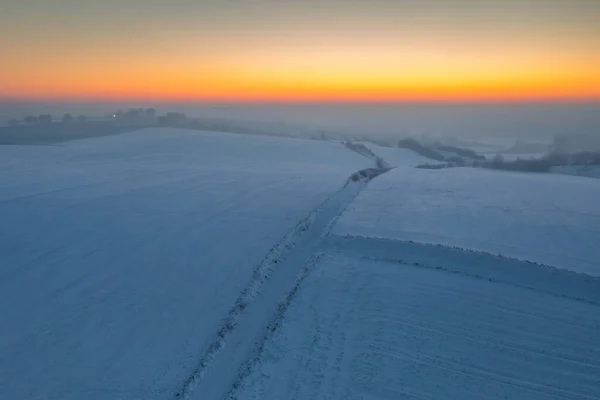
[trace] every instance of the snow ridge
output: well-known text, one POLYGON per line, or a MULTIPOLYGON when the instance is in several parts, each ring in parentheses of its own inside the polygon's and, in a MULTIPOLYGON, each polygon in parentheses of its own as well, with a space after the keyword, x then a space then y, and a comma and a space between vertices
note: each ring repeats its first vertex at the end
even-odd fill
POLYGON ((385 238, 348 235, 342 236, 331 234, 323 244, 331 251, 352 254, 366 260, 372 260, 404 264, 422 268, 433 269, 532 290, 594 305, 600 306, 600 277, 590 275, 526 260, 522 260, 495 254, 439 244, 431 244, 385 238))
POLYGON ((240 400, 263 398, 377 398, 394 399, 404 397, 445 399, 456 398, 478 399, 484 390, 492 398, 560 398, 599 399, 597 328, 599 319, 600 279, 585 275, 494 255, 441 246, 375 238, 339 237, 330 234, 317 251, 317 262, 307 266, 309 273, 298 277, 299 289, 282 301, 283 318, 279 314, 260 347, 261 352, 241 375, 243 382, 235 384, 226 398, 240 400))

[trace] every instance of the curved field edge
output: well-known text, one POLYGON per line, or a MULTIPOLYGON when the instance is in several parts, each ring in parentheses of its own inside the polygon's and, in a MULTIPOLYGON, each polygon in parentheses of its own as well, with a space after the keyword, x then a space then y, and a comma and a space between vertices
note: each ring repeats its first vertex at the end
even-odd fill
POLYGON ((595 278, 510 259, 438 246, 385 242, 378 246, 375 239, 329 237, 321 249, 315 265, 305 268, 310 273, 298 276, 300 287, 291 298, 282 298, 284 316, 276 313, 270 325, 275 328, 261 341, 260 352, 244 370, 243 379, 232 388, 228 399, 288 398, 293 399, 322 397, 359 399, 365 396, 391 400, 403 397, 449 399, 456 398, 477 399, 484 390, 490 399, 513 398, 544 399, 597 399, 600 395, 600 346, 595 338, 600 319, 598 300, 600 282, 595 278), (536 288, 516 282, 514 272, 522 273, 538 284, 536 288), (581 298, 572 296, 582 287, 585 292, 581 298), (490 265, 492 274, 485 273, 490 265))

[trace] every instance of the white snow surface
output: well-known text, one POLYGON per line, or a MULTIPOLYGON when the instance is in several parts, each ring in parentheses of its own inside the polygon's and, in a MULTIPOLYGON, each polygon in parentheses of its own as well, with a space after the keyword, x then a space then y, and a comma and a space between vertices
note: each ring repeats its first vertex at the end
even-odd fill
POLYGON ((437 170, 415 169, 421 157, 405 149, 371 148, 396 168, 370 181, 346 182, 352 172, 373 166, 374 161, 335 143, 168 129, 145 129, 138 132, 44 147, 0 147, 0 399, 178 399, 182 400, 253 399, 519 399, 600 399, 600 278, 566 270, 599 275, 600 180, 556 174, 529 174, 461 168, 437 170), (558 266, 553 268, 517 258, 558 266))
MULTIPOLYGON (((600 342, 596 339, 600 316, 597 305, 513 285, 514 281, 499 283, 481 277, 394 261, 388 261, 330 251, 313 269, 289 307, 278 328, 264 347, 261 357, 235 397, 241 400, 276 399, 439 399, 517 399, 538 400, 557 399, 588 400, 600 398, 600 342)), ((558 281, 582 278, 564 275, 553 277, 558 281)), ((473 263, 468 254, 462 254, 462 265, 473 263)))
POLYGON ((345 211, 335 228, 336 234, 388 238, 454 246, 527 260, 594 275, 600 275, 600 203, 600 180, 556 174, 517 173, 469 168, 454 168, 434 171, 417 169, 397 168, 375 179, 345 211))
POLYGON ((168 129, 145 129, 132 133, 44 147, 0 146, 0 317, 0 399, 171 399, 197 366, 198 358, 242 290, 251 282, 253 270, 284 235, 345 183, 351 172, 373 165, 371 161, 335 143, 168 129))

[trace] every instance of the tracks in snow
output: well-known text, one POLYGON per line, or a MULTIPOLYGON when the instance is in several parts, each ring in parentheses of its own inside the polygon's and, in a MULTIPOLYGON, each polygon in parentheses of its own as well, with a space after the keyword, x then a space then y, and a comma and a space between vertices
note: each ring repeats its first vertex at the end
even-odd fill
MULTIPOLYGON (((284 315, 300 291, 304 281, 314 279, 310 275, 314 268, 323 268, 322 259, 328 260, 340 256, 372 263, 382 262, 388 265, 398 264, 398 270, 409 268, 417 274, 428 274, 417 270, 437 270, 441 280, 467 278, 466 283, 475 279, 488 281, 501 291, 532 291, 574 301, 584 307, 600 305, 600 279, 548 266, 485 253, 438 245, 424 244, 379 238, 327 235, 320 243, 313 256, 304 266, 291 291, 279 302, 275 315, 262 336, 256 339, 256 349, 251 356, 238 370, 237 378, 225 398, 231 400, 241 399, 249 381, 253 386, 257 383, 252 371, 263 362, 263 355, 273 350, 271 341, 281 326, 284 315), (458 276, 453 278, 444 274, 458 276)), ((297 349, 301 356, 298 362, 311 371, 315 368, 331 368, 328 374, 322 374, 303 383, 296 382, 295 392, 303 391, 300 386, 318 383, 313 392, 307 398, 317 397, 324 394, 316 391, 326 382, 322 379, 338 379, 343 367, 343 355, 327 356, 327 360, 321 359, 324 355, 319 351, 304 358, 303 350, 297 349), (313 362, 321 366, 310 367, 313 362)), ((330 342, 335 335, 345 341, 345 332, 328 332, 322 335, 317 311, 313 307, 315 332, 309 349, 337 347, 331 343, 315 346, 316 339, 324 335, 330 342)), ((472 376, 479 380, 495 379, 492 375, 477 370, 472 376)), ((324 386, 337 392, 351 385, 347 382, 341 386, 334 384, 324 386)), ((532 347, 524 350, 547 357, 552 357, 532 347)), ((513 377, 513 386, 524 388, 530 388, 513 377)), ((498 345, 493 341, 466 338, 494 346, 498 345)), ((354 299, 357 294, 345 293, 341 298, 354 299)), ((424 362, 425 366, 437 368, 436 363, 424 362)), ((340 318, 341 312, 337 309, 335 319, 340 318)), ((411 329, 420 326, 406 324, 411 329)), ((420 362, 409 357, 408 362, 420 362)), ((335 397, 340 398, 345 396, 339 393, 335 397)), ((304 300, 303 308, 309 307, 304 300)), ((364 270, 360 274, 370 273, 364 270)), ((355 304, 347 308, 356 308, 355 304)), ((288 319, 287 323, 296 323, 288 319)), ((448 370, 455 368, 449 365, 448 370)), ((553 317, 547 318, 554 321, 553 317)))
MULTIPOLYGON (((332 249, 329 243, 324 243, 325 254, 303 283, 297 297, 287 311, 281 327, 265 347, 263 356, 235 397, 241 399, 357 399, 362 398, 477 399, 484 391, 489 399, 521 398, 534 399, 600 399, 598 347, 595 333, 600 317, 597 307, 580 302, 540 294, 521 288, 399 262, 365 259, 360 254, 332 249)), ((465 264, 473 261, 470 253, 462 253, 465 264)))
MULTIPOLYGON (((183 383, 175 398, 189 400, 236 399, 255 366, 259 363, 266 346, 280 326, 284 315, 300 290, 302 285, 322 256, 324 251, 357 256, 366 259, 412 265, 421 269, 433 269, 519 288, 524 288, 595 305, 600 305, 598 291, 600 280, 595 278, 525 261, 516 260, 484 253, 438 245, 430 245, 379 238, 345 237, 329 235, 331 227, 340 215, 374 176, 387 171, 382 169, 373 174, 371 169, 354 173, 343 188, 338 191, 285 235, 283 239, 271 249, 263 261, 255 268, 250 281, 230 310, 219 329, 201 354, 197 367, 183 383)), ((315 316, 317 327, 319 318, 315 316)))
POLYGON ((307 275, 315 260, 313 256, 339 216, 371 179, 388 170, 369 170, 368 174, 359 172, 351 176, 345 186, 339 190, 285 235, 283 239, 271 249, 265 258, 254 270, 251 280, 236 301, 213 338, 201 355, 196 368, 182 384, 181 388, 175 395, 175 399, 196 400, 220 399, 233 393, 248 372, 251 365, 260 352, 265 341, 276 329, 278 322, 297 291, 303 278, 307 275))
MULTIPOLYGON (((377 262, 384 261, 395 274, 395 263, 411 267, 400 274, 427 274, 429 269, 498 283, 497 290, 517 291, 527 289, 574 300, 582 307, 600 306, 600 279, 529 262, 462 249, 379 238, 329 236, 330 229, 340 215, 372 178, 388 170, 381 168, 358 171, 349 178, 347 184, 297 225, 275 246, 255 269, 250 281, 228 313, 218 331, 203 352, 197 367, 183 383, 175 398, 188 400, 237 399, 268 348, 268 344, 281 326, 284 315, 300 291, 305 280, 311 281, 311 272, 328 253, 339 253, 377 262)), ((440 361, 437 353, 434 358, 416 357, 409 351, 401 348, 395 354, 406 365, 426 366, 432 371, 442 370, 466 376, 471 380, 497 382, 510 380, 516 389, 529 391, 534 390, 554 395, 573 393, 538 385, 534 382, 523 382, 509 374, 491 374, 470 364, 454 364, 451 358, 440 361)), ((476 340, 456 332, 453 325, 446 326, 432 320, 425 331, 429 334, 456 341, 467 347, 499 347, 512 351, 522 351, 548 358, 545 352, 534 346, 510 347, 510 343, 476 340)), ((310 353, 301 363, 308 369, 313 369, 313 363, 332 362, 332 372, 326 379, 336 381, 350 369, 341 353, 322 361, 323 355, 310 353)), ((387 314, 376 316, 376 323, 366 324, 368 328, 385 324, 400 324, 410 330, 423 330, 421 318, 418 324, 394 318, 390 321, 387 314)), ((318 312, 313 306, 316 333, 309 340, 318 353, 317 342, 322 336, 318 312)), ((491 304, 486 315, 501 311, 512 317, 520 313, 491 304)), ((330 341, 338 338, 341 344, 346 341, 346 333, 330 331, 324 335, 330 341)), ((356 308, 342 302, 331 317, 336 321, 343 317, 341 309, 347 310, 356 308)), ((441 298, 450 290, 435 283, 430 292, 441 298)), ((386 304, 375 290, 376 307, 367 307, 364 312, 381 308, 386 304)), ((343 318, 346 324, 364 325, 355 316, 347 315, 343 318)), ((325 385, 335 389, 336 397, 343 397, 340 391, 351 384, 347 382, 343 385, 325 385)), ((410 390, 398 386, 398 393, 410 394, 410 390)), ((385 352, 375 349, 374 358, 380 357, 385 352)), ((340 298, 348 301, 356 297, 349 294, 340 298)), ((374 332, 381 335, 385 336, 386 329, 374 332)), ((438 282, 445 282, 452 275, 447 275, 438 282)), ((320 383, 324 378, 320 374, 316 379, 320 383)), ((318 384, 312 393, 317 396, 318 384)), ((298 385, 296 392, 296 398, 301 389, 298 385)), ((360 340, 354 337, 349 343, 360 340)), ((563 361, 557 356, 553 360, 563 361)), ((354 284, 353 278, 348 284, 354 284)))

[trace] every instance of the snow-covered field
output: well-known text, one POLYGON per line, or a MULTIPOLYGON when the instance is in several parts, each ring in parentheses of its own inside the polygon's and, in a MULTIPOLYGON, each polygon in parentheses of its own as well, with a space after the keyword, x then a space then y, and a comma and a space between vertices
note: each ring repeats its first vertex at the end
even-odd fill
POLYGON ((253 270, 285 234, 339 188, 353 172, 373 163, 335 143, 173 130, 149 129, 127 134, 75 142, 49 147, 0 146, 0 337, 0 399, 155 399, 172 397, 196 367, 199 355, 240 293, 253 278, 253 270))
POLYGON ((436 171, 398 168, 391 171, 372 182, 349 207, 340 219, 335 230, 337 234, 381 237, 454 246, 537 262, 600 276, 600 208, 598 204, 600 197, 600 180, 555 174, 517 173, 466 168, 455 168, 436 171))
POLYGON ((356 170, 374 167, 374 161, 336 143, 168 129, 147 129, 132 133, 44 147, 0 147, 0 399, 177 399, 181 400, 254 399, 600 399, 600 276, 600 233, 600 180, 555 174, 525 174, 464 168, 425 170, 412 168, 428 160, 406 150, 368 146, 396 168, 370 181, 347 182, 356 170))
MULTIPOLYGON (((598 305, 563 297, 561 292, 547 293, 458 273, 401 262, 379 260, 377 253, 354 256, 333 252, 321 259, 303 283, 303 288, 291 304, 280 326, 265 346, 261 357, 243 388, 232 397, 242 400, 259 399, 547 399, 600 399, 600 342, 597 337, 600 320, 598 305)), ((559 281, 577 280, 581 277, 565 275, 554 276, 559 281)), ((463 255, 462 262, 474 261, 463 255)))

